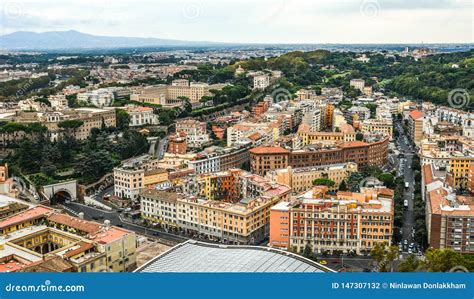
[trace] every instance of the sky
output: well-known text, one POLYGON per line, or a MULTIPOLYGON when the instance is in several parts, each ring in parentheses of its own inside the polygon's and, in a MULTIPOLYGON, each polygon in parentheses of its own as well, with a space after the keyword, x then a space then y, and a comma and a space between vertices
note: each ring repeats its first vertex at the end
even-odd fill
POLYGON ((32 31, 36 32, 74 30, 97 35, 114 36, 149 37, 196 41, 232 42, 245 43, 422 43, 474 43, 474 0, 198 0, 194 1, 182 0, 32 0, 0 0, 0 34, 6 34, 17 31, 32 31))

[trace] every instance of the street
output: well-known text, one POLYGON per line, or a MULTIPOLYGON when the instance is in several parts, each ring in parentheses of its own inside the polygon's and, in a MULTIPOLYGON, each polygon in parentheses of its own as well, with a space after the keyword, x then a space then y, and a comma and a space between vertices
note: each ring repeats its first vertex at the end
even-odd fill
POLYGON ((169 242, 176 243, 180 243, 185 241, 189 238, 182 236, 169 233, 150 228, 136 224, 133 224, 131 220, 124 221, 124 217, 121 216, 117 210, 107 211, 88 206, 74 202, 70 202, 63 205, 76 213, 84 212, 84 219, 89 220, 100 222, 107 220, 109 220, 112 225, 124 228, 145 236, 157 239, 162 239, 169 242))
POLYGON ((399 132, 399 136, 397 140, 397 148, 400 152, 401 156, 399 167, 399 172, 403 177, 405 183, 408 183, 408 188, 404 188, 404 201, 406 201, 408 205, 404 210, 403 218, 402 237, 401 245, 403 253, 408 253, 409 248, 409 244, 414 243, 413 235, 414 223, 414 215, 413 211, 414 205, 414 175, 412 167, 412 160, 414 155, 412 146, 408 140, 407 134, 404 129, 400 121, 396 121, 395 124, 396 128, 399 132))

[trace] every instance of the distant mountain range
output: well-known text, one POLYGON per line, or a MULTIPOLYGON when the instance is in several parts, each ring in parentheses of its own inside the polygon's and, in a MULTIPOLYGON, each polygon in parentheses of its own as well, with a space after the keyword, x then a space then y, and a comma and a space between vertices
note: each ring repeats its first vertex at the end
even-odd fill
POLYGON ((5 35, 0 36, 0 49, 7 50, 50 50, 73 49, 126 48, 161 47, 205 46, 219 45, 220 43, 188 41, 184 41, 168 39, 150 38, 124 37, 98 36, 79 32, 74 30, 68 31, 55 31, 39 33, 24 31, 20 31, 5 35))
POLYGON ((13 33, 0 36, 0 50, 9 51, 34 51, 73 52, 77 51, 88 52, 98 50, 103 50, 112 51, 123 48, 130 49, 191 47, 211 47, 219 48, 223 47, 256 48, 265 47, 292 50, 303 50, 326 49, 331 51, 338 50, 346 50, 358 52, 362 51, 383 50, 402 50, 408 45, 411 49, 423 46, 432 48, 439 52, 465 51, 474 48, 473 43, 455 44, 378 44, 346 44, 342 43, 330 44, 316 44, 312 43, 302 44, 287 44, 275 43, 267 44, 245 43, 224 43, 204 41, 186 41, 169 39, 151 38, 101 36, 88 34, 73 30, 68 31, 53 31, 40 33, 24 31, 18 31, 13 33))

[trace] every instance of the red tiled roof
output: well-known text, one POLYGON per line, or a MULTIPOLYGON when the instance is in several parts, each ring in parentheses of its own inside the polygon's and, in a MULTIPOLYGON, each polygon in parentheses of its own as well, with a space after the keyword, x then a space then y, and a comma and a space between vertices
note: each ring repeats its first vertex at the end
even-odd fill
POLYGON ((431 183, 434 181, 432 168, 431 165, 432 164, 427 164, 423 165, 423 172, 424 184, 426 185, 431 183))
POLYGON ((26 221, 31 219, 31 220, 45 216, 53 211, 52 209, 42 206, 37 206, 32 208, 13 215, 0 221, 0 228, 8 227, 15 224, 26 221))
POLYGON ((50 221, 65 225, 85 232, 88 233, 95 233, 99 231, 102 227, 102 225, 98 223, 84 220, 64 214, 56 213, 51 215, 47 218, 50 221))
POLYGON ((130 233, 130 231, 123 229, 115 227, 112 227, 108 229, 100 232, 90 238, 92 240, 99 243, 103 244, 107 244, 119 239, 126 235, 130 233))
POLYGON ((90 243, 82 242, 78 245, 80 245, 80 247, 73 250, 68 251, 63 255, 67 257, 72 257, 76 255, 92 248, 93 248, 93 245, 90 243))
POLYGON ((358 147, 367 146, 368 144, 368 143, 361 141, 347 141, 349 142, 344 142, 339 145, 341 147, 345 148, 354 147, 358 147))
POLYGON ((276 154, 285 153, 289 153, 291 152, 281 147, 262 146, 258 146, 260 147, 256 147, 249 150, 250 153, 257 154, 276 154))
POLYGON ((417 119, 421 118, 423 117, 423 113, 417 110, 412 110, 410 113, 410 117, 416 120, 417 119))

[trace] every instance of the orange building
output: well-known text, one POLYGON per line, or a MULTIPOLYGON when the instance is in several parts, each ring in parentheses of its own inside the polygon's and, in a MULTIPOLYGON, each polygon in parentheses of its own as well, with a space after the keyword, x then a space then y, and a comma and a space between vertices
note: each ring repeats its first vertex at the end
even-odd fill
POLYGON ((281 202, 273 207, 270 212, 270 246, 293 250, 301 253, 308 243, 315 253, 333 252, 338 249, 347 252, 353 252, 359 254, 363 252, 368 253, 375 244, 383 242, 392 243, 394 213, 393 208, 393 190, 385 188, 363 188, 361 193, 343 192, 338 192, 336 196, 327 194, 327 186, 316 186, 311 190, 295 198, 290 202, 281 202))
POLYGON ((328 129, 332 129, 333 123, 334 106, 329 104, 328 103, 325 107, 325 112, 326 116, 325 121, 326 119, 326 128, 328 129))
POLYGON ((280 147, 265 147, 261 146, 249 150, 251 158, 251 166, 252 172, 261 175, 265 175, 267 171, 275 169, 286 168, 288 165, 290 151, 280 147))
POLYGON ((387 136, 377 141, 369 143, 360 141, 351 141, 338 143, 331 148, 321 148, 289 151, 280 147, 272 147, 262 146, 254 148, 250 150, 250 164, 252 172, 262 175, 271 170, 283 168, 290 166, 296 168, 317 166, 352 162, 357 163, 359 168, 370 166, 375 166, 382 167, 387 163, 389 137, 387 136))
POLYGON ((186 133, 181 132, 170 136, 169 139, 168 149, 167 151, 168 153, 177 154, 186 154, 187 150, 187 148, 186 133))

